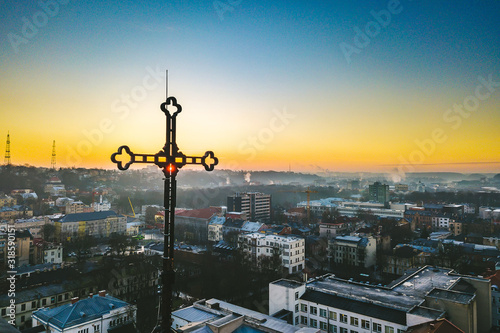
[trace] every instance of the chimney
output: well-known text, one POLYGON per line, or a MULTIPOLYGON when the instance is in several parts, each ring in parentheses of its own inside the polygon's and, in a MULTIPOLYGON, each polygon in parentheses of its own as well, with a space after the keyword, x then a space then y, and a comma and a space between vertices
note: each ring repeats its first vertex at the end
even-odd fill
POLYGON ((102 290, 98 292, 98 295, 101 297, 105 297, 106 295, 106 290, 102 290))
POLYGON ((79 301, 79 297, 75 297, 71 298, 71 304, 74 304, 79 301))

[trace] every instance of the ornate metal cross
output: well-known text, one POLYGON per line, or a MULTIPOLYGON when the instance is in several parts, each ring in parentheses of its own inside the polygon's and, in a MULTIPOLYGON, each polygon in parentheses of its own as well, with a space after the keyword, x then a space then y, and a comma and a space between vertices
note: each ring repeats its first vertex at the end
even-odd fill
POLYGON ((206 171, 212 171, 219 162, 212 151, 207 151, 202 157, 190 156, 184 155, 178 148, 176 141, 176 117, 182 110, 175 97, 168 97, 168 91, 166 102, 162 103, 160 107, 166 116, 166 142, 162 150, 155 154, 136 154, 132 152, 128 146, 120 146, 117 152, 112 154, 111 159, 117 166, 121 170, 127 170, 132 163, 152 163, 161 168, 165 176, 164 181, 164 196, 165 218, 164 242, 161 313, 162 315, 161 326, 161 332, 170 332, 172 304, 172 286, 174 283, 174 227, 176 196, 176 176, 180 168, 187 164, 200 164, 204 166, 206 171), (172 115, 168 109, 168 105, 176 109, 172 115))

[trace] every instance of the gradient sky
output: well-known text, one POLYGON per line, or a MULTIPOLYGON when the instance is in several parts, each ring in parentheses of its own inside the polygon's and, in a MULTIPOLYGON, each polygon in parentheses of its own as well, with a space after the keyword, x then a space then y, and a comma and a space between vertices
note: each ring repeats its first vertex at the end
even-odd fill
POLYGON ((125 143, 136 153, 157 153, 165 142, 165 117, 158 107, 165 99, 164 71, 169 69, 169 95, 176 97, 184 109, 177 119, 178 130, 177 143, 184 154, 199 155, 212 149, 221 162, 217 168, 308 171, 376 171, 388 172, 429 171, 500 172, 500 0, 418 1, 263 1, 233 0, 188 2, 184 1, 108 1, 44 0, 24 2, 2 1, 0 5, 0 136, 3 150, 6 136, 11 133, 11 163, 50 166, 52 142, 56 140, 57 166, 115 168, 109 156, 125 143))

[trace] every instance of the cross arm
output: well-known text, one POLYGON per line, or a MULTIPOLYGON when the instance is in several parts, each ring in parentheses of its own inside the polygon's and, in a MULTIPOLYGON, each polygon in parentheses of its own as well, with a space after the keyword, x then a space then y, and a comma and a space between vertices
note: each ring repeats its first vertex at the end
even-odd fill
POLYGON ((122 170, 126 170, 134 163, 148 163, 155 164, 161 168, 165 168, 170 164, 174 164, 178 170, 179 169, 186 164, 203 165, 206 171, 212 171, 218 163, 218 159, 212 151, 207 151, 202 157, 191 156, 187 156, 179 152, 174 156, 169 156, 163 151, 161 151, 156 154, 136 154, 132 152, 128 146, 120 146, 117 152, 113 153, 111 157, 112 162, 117 164, 118 169, 122 170))

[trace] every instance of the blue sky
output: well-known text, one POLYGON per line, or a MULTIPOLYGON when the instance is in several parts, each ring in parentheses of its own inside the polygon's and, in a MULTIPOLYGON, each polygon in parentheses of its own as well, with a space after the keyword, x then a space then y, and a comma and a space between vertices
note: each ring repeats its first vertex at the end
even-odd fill
POLYGON ((302 171, 322 169, 345 171, 387 171, 385 165, 400 163, 400 156, 408 157, 420 148, 414 142, 430 139, 433 128, 444 128, 448 139, 412 166, 420 171, 429 169, 425 164, 472 163, 456 171, 497 171, 499 157, 500 91, 494 91, 458 129, 450 129, 443 116, 447 109, 465 100, 480 83, 477 78, 492 76, 494 82, 500 81, 499 2, 495 0, 473 1, 273 1, 203 1, 188 3, 181 1, 50 1, 16 3, 4 1, 0 3, 0 84, 3 103, 0 119, 2 135, 11 132, 14 163, 49 164, 52 139, 57 141, 60 166, 69 166, 76 162, 86 166, 108 167, 110 152, 123 143, 154 152, 162 145, 164 126, 158 106, 165 97, 164 84, 158 84, 121 119, 113 109, 113 103, 142 83, 149 69, 160 71, 169 70, 169 93, 177 97, 186 110, 179 119, 179 145, 189 153, 212 149, 220 154, 222 168, 225 161, 235 161, 237 165, 255 169, 288 169, 289 163, 302 171), (256 146, 251 139, 265 132, 277 111, 284 109, 294 116, 283 130, 272 132, 272 139, 262 137, 256 146), (346 58, 340 43, 355 46, 356 30, 367 34, 367 26, 379 28, 366 45, 346 58), (111 120, 113 129, 92 140, 83 133, 96 133, 103 118, 111 120), (377 22, 374 15, 393 11, 386 26, 377 22), (252 159, 241 151, 255 150, 252 159), (36 30, 22 31, 31 24, 36 30), (76 151, 78 159, 67 157, 76 151), (464 145, 478 147, 463 150, 464 145))

